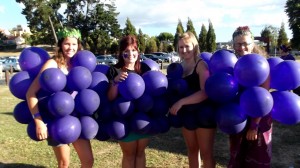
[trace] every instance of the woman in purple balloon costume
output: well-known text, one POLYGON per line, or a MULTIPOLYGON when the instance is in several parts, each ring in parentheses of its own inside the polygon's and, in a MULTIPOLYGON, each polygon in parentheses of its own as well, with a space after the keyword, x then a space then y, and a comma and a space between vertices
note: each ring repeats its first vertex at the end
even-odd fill
MULTIPOLYGON (((272 143, 271 139, 272 131, 272 121, 271 116, 272 115, 268 114, 264 117, 254 118, 248 117, 248 121, 246 126, 244 130, 238 134, 234 134, 230 135, 230 158, 228 168, 254 168, 267 168, 271 167, 271 155, 272 143)), ((241 57, 247 54, 255 53, 264 56, 266 52, 261 50, 259 47, 254 44, 254 38, 248 26, 238 27, 234 32, 232 36, 233 38, 233 47, 235 52, 238 57, 241 57)), ((270 86, 269 78, 260 86, 268 90, 269 90, 270 86)))
MULTIPOLYGON (((79 31, 75 29, 69 28, 63 28, 57 35, 59 40, 57 46, 57 50, 55 56, 50 59, 44 64, 39 73, 35 78, 27 92, 26 97, 28 104, 28 106, 33 116, 36 127, 36 135, 38 140, 48 140, 48 145, 52 147, 54 151, 58 164, 58 168, 69 167, 70 161, 70 148, 68 144, 61 144, 56 142, 52 139, 49 139, 47 127, 43 120, 38 108, 38 101, 37 94, 41 87, 39 81, 39 79, 43 71, 50 68, 58 68, 66 74, 70 71, 71 67, 70 60, 78 51, 82 49, 81 42, 81 35, 79 31)), ((90 168, 93 166, 94 160, 91 145, 89 140, 79 139, 72 143, 79 157, 81 163, 81 167, 90 168)))
MULTIPOLYGON (((183 116, 184 117, 188 115, 194 118, 193 114, 199 111, 199 105, 204 104, 208 101, 208 97, 205 91, 205 82, 209 76, 209 72, 208 65, 198 56, 200 52, 199 46, 194 34, 190 32, 186 32, 180 36, 178 43, 178 52, 182 60, 181 64, 183 68, 183 74, 182 78, 187 82, 188 88, 192 93, 180 99, 171 106, 170 110, 170 114, 175 115, 183 116)), ((192 127, 186 125, 182 128, 182 132, 188 151, 189 167, 193 168, 197 168, 201 166, 201 160, 203 168, 211 168, 215 167, 215 161, 213 156, 214 136, 215 136, 216 124, 215 120, 212 119, 212 123, 207 121, 211 121, 211 119, 203 114, 200 109, 201 118, 206 118, 206 122, 206 123, 198 121, 196 126, 192 128, 192 127)))
MULTIPOLYGON (((140 56, 138 52, 138 45, 136 37, 131 35, 129 35, 122 38, 119 45, 120 51, 119 49, 118 63, 115 65, 110 67, 109 72, 108 70, 107 76, 110 82, 110 86, 108 92, 108 99, 111 101, 117 98, 119 93, 118 89, 119 83, 123 81, 128 77, 128 73, 135 73, 140 74, 142 73, 141 69, 140 56)), ((147 146, 149 141, 148 136, 150 135, 140 134, 130 132, 124 139, 119 140, 119 144, 122 150, 123 155, 122 160, 122 168, 139 168, 146 167, 146 161, 145 150, 147 146)))

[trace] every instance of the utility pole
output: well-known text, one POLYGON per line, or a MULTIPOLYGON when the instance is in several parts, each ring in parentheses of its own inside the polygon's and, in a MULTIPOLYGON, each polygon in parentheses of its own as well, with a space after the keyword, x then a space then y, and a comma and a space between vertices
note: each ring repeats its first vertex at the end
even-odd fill
POLYGON ((49 15, 49 21, 51 25, 52 30, 55 40, 56 43, 57 45, 58 41, 55 30, 53 26, 52 20, 51 19, 49 15))

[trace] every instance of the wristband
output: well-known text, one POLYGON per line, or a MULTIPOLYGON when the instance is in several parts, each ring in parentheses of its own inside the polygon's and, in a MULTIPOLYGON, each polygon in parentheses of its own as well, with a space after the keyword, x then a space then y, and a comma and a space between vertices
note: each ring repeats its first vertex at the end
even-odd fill
POLYGON ((32 114, 33 119, 38 118, 36 117, 41 117, 41 114, 38 112, 34 114, 32 114))

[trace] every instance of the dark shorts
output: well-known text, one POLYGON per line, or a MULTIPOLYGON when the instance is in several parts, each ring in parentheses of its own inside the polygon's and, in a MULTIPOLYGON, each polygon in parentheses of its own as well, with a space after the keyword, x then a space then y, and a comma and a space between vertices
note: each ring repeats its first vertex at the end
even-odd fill
POLYGON ((217 126, 215 114, 216 114, 216 109, 211 101, 207 100, 204 100, 206 101, 200 103, 188 105, 184 105, 180 110, 178 114, 182 120, 183 126, 187 129, 191 130, 195 130, 197 128, 216 128, 217 126))
POLYGON ((64 145, 65 145, 67 144, 63 144, 58 142, 51 138, 49 138, 47 139, 48 145, 48 146, 57 147, 64 145))

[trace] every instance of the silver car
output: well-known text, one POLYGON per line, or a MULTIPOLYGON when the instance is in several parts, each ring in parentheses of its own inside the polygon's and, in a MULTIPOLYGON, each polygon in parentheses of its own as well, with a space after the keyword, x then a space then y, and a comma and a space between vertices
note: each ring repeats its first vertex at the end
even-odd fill
POLYGON ((112 65, 116 64, 118 60, 110 55, 98 55, 97 57, 96 55, 97 63, 97 64, 101 64, 112 65))
POLYGON ((12 68, 13 71, 21 71, 21 69, 19 63, 19 58, 17 57, 10 57, 6 58, 4 62, 2 64, 3 68, 2 71, 10 70, 12 68))

